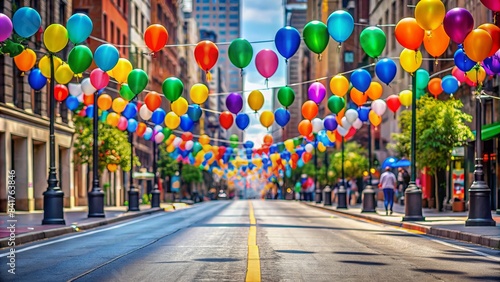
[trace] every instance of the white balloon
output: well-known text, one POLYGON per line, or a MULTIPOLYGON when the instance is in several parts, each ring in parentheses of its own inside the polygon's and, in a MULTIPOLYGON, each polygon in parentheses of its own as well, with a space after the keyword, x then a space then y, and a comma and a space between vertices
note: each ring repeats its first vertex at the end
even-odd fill
POLYGON ((307 153, 308 152, 311 153, 314 149, 313 145, 309 143, 305 145, 305 149, 307 153))
POLYGON ((341 120, 341 126, 346 129, 349 130, 350 126, 351 128, 351 123, 346 119, 348 118, 344 116, 341 120))
POLYGON ((345 113, 345 116, 347 120, 350 124, 354 123, 358 117, 358 112, 356 110, 352 109, 348 109, 345 113))
POLYGON ((371 108, 377 115, 381 116, 386 112, 387 106, 385 102, 386 101, 380 100, 382 99, 377 99, 371 103, 371 108))
POLYGON ((182 141, 183 140, 179 137, 175 137, 174 141, 172 142, 175 148, 178 148, 182 141))
POLYGON ((185 149, 187 150, 191 150, 193 148, 194 142, 191 140, 187 140, 189 141, 186 141, 185 145, 185 149))
POLYGON ((336 130, 337 130, 337 131, 339 134, 340 135, 343 137, 344 137, 348 134, 349 130, 349 129, 344 128, 343 126, 339 125, 336 130))
POLYGON ((352 123, 352 127, 354 127, 356 129, 360 129, 363 125, 363 123, 359 118, 357 119, 352 123))
POLYGON ((157 144, 162 142, 164 139, 164 134, 162 132, 158 132, 155 136, 154 139, 157 144))
POLYGON ((79 96, 83 93, 82 89, 81 84, 73 83, 69 83, 68 86, 69 93, 73 96, 79 97, 77 96, 79 96))
POLYGON ((312 123, 313 131, 314 133, 318 133, 320 131, 324 128, 324 125, 322 119, 318 118, 314 118, 311 123, 312 123))
POLYGON ((98 90, 91 84, 90 79, 91 78, 86 78, 84 79, 83 79, 81 84, 81 88, 83 92, 84 93, 88 95, 92 94, 98 90))
POLYGON ((140 107, 139 113, 140 117, 144 120, 149 120, 151 118, 152 114, 152 112, 147 108, 148 107, 144 105, 140 107))
POLYGON ((77 97, 78 101, 81 103, 85 102, 84 101, 84 95, 80 95, 78 96, 77 97))

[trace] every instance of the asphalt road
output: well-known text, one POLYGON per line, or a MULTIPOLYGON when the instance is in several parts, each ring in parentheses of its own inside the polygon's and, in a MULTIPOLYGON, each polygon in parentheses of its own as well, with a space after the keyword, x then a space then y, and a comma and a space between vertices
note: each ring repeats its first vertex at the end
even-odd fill
POLYGON ((336 216, 328 212, 294 202, 268 201, 217 201, 197 205, 191 208, 170 213, 159 213, 115 225, 20 246, 16 254, 16 275, 8 273, 6 250, 0 251, 0 281, 199 281, 256 281, 260 277, 261 281, 474 281, 500 281, 500 251, 493 250, 473 245, 415 234, 391 227, 336 216))

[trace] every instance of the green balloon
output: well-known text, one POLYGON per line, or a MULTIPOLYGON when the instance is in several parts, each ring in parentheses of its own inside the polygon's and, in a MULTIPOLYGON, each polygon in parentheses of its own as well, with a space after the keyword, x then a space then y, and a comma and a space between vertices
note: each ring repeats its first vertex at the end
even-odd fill
POLYGON ((245 39, 239 38, 232 41, 228 49, 228 56, 232 64, 238 68, 242 69, 249 65, 252 59, 253 55, 253 49, 250 43, 245 39))
POLYGON ((416 85, 417 89, 423 89, 427 88, 430 78, 428 71, 427 71, 423 69, 418 69, 416 72, 416 85))
POLYGON ((333 95, 328 100, 328 107, 331 112, 335 114, 338 114, 345 106, 345 102, 344 98, 333 95))
POLYGON ((176 77, 170 77, 166 79, 165 79, 162 85, 162 90, 166 98, 172 102, 176 101, 180 96, 181 98, 184 88, 184 86, 181 80, 176 77))
POLYGON ((120 96, 124 99, 128 101, 130 101, 135 98, 136 95, 134 94, 128 85, 129 84, 122 84, 120 89, 119 92, 120 96))
POLYGON ((147 74, 144 70, 140 69, 133 69, 129 74, 127 80, 129 86, 131 91, 136 95, 142 92, 146 87, 149 79, 147 74))
POLYGON ((426 95, 425 90, 423 89, 418 89, 417 87, 417 91, 416 94, 417 92, 416 98, 417 100, 421 98, 421 97, 426 95))
POLYGON ((280 88, 277 95, 279 102, 285 107, 289 107, 294 101, 295 97, 295 93, 293 89, 287 86, 280 88))
POLYGON ((233 149, 234 148, 238 147, 239 138, 238 137, 236 134, 232 134, 230 137, 230 145, 233 149))
POLYGON ((79 74, 82 73, 89 68, 92 62, 93 58, 92 52, 87 46, 83 45, 77 45, 71 50, 68 56, 68 63, 70 68, 75 74, 79 74))
POLYGON ((369 55, 370 57, 375 58, 379 57, 382 53, 386 45, 386 36, 382 29, 374 26, 371 26, 366 28, 361 32, 360 37, 360 42, 361 46, 365 53, 369 55))
POLYGON ((199 152, 202 150, 202 145, 198 142, 194 142, 192 150, 193 156, 196 156, 198 153, 199 152))
MULTIPOLYGON (((172 133, 172 130, 169 128, 166 127, 162 129, 162 133, 164 134, 164 139, 165 139, 169 138, 172 133)), ((194 149, 194 146, 193 147, 194 149)))
POLYGON ((285 146, 283 142, 281 142, 277 144, 278 146, 278 150, 279 152, 283 152, 285 150, 285 146))
POLYGON ((327 25, 322 22, 314 20, 305 25, 303 32, 303 39, 307 47, 314 53, 319 54, 323 52, 326 48, 328 44, 330 36, 328 30, 327 25))

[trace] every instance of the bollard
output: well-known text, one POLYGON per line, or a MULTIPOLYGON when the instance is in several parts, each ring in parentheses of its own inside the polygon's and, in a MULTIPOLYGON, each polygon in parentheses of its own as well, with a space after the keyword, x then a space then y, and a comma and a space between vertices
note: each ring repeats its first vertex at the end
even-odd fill
POLYGON ((323 190, 323 196, 324 202, 323 200, 324 206, 332 206, 332 198, 331 200, 332 191, 330 187, 330 186, 327 185, 323 190))
POLYGON ((405 194, 405 216, 403 217, 403 221, 424 221, 425 219, 422 214, 422 192, 417 186, 410 184, 410 186, 406 189, 405 194))
POLYGON ((347 192, 344 187, 345 186, 340 186, 339 190, 337 193, 338 204, 337 205, 337 209, 347 209, 347 192))
POLYGON ((320 188, 317 188, 315 191, 315 202, 316 204, 320 204, 322 201, 322 192, 320 188))
POLYGON ((362 194, 362 213, 372 213, 376 212, 375 206, 376 207, 375 191, 374 191, 372 186, 371 185, 367 185, 363 191, 362 194))

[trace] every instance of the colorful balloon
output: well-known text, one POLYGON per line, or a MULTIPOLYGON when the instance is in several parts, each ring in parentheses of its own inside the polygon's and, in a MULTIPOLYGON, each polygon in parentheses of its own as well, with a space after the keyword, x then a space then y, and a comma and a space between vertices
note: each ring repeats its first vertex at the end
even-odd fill
POLYGON ((76 45, 81 43, 85 41, 90 36, 93 29, 93 25, 92 21, 86 14, 80 13, 74 13, 68 20, 66 26, 68 32, 69 40, 76 45))
POLYGON ((425 89, 427 86, 429 82, 430 78, 428 71, 424 69, 419 69, 415 72, 416 78, 416 85, 418 89, 425 89))
POLYGON ((370 99, 374 100, 378 99, 382 96, 383 92, 383 88, 381 84, 378 82, 371 82, 369 87, 367 91, 365 93, 370 99))
POLYGON ((165 79, 162 85, 162 90, 166 98, 172 102, 176 101, 180 96, 181 98, 184 88, 184 86, 182 82, 179 78, 175 77, 167 77, 169 78, 165 79))
POLYGON ((192 121, 195 122, 199 121, 199 120, 201 117, 203 112, 202 111, 199 105, 189 105, 187 112, 187 114, 192 121))
POLYGON ((137 95, 143 91, 146 87, 149 81, 148 75, 147 74, 144 70, 140 69, 133 69, 129 74, 127 78, 127 83, 131 91, 136 95, 137 95))
POLYGON ((378 58, 382 53, 386 45, 386 36, 384 32, 379 27, 371 26, 366 28, 361 32, 360 37, 360 44, 364 52, 369 56, 373 58, 378 58))
POLYGON ((193 126, 194 126, 194 122, 185 114, 180 117, 180 128, 184 131, 191 131, 193 126))
POLYGON ((74 47, 73 47, 70 52, 68 56, 68 63, 71 69, 75 74, 79 74, 82 73, 89 68, 92 63, 93 57, 92 52, 87 46, 83 45, 78 45, 74 47))
POLYGON ((35 9, 28 7, 22 7, 16 10, 12 19, 12 22, 14 30, 20 37, 28 38, 35 34, 39 29, 41 25, 41 18, 39 14, 35 9))
POLYGON ((432 56, 436 58, 440 56, 445 53, 449 46, 450 39, 446 33, 442 24, 436 30, 432 31, 432 33, 424 36, 424 46, 427 52, 432 56))
POLYGON ((146 106, 150 111, 154 111, 161 106, 161 104, 162 100, 161 95, 154 91, 152 91, 147 94, 146 93, 145 99, 144 101, 146 106))
POLYGON ((390 95, 386 100, 387 107, 394 113, 396 113, 399 109, 401 105, 401 103, 398 95, 390 95))
POLYGON ((109 110, 111 107, 113 102, 111 96, 110 96, 107 94, 100 94, 97 101, 98 108, 102 110, 109 110))
MULTIPOLYGON (((94 60, 97 66, 104 71, 108 71, 113 69, 117 63, 119 59, 119 53, 116 47, 110 44, 103 44, 98 47, 97 48, 94 53, 94 60)), ((127 83, 130 85, 130 81, 127 83)))
POLYGON ((311 120, 317 116, 319 109, 318 110, 318 105, 313 101, 307 101, 303 103, 302 108, 302 113, 303 117, 309 120, 311 120))
POLYGON ((28 75, 28 80, 30 87, 36 91, 40 91, 45 86, 47 82, 47 78, 43 76, 43 75, 40 70, 41 69, 35 68, 31 70, 29 76, 28 75))
POLYGON ((80 103, 78 100, 78 98, 74 96, 68 96, 66 99, 65 104, 66 102, 66 106, 69 110, 73 111, 77 109, 79 107, 80 103))
POLYGON ((293 89, 287 86, 283 87, 281 87, 278 92, 277 97, 281 105, 287 108, 291 105, 292 105, 295 99, 295 93, 293 89))
POLYGON ((196 61, 198 65, 203 71, 208 72, 216 63, 218 59, 219 55, 219 51, 217 46, 212 42, 208 40, 204 40, 199 42, 196 46, 194 50, 194 56, 196 61))
MULTIPOLYGON (((420 51, 415 52, 414 50, 407 49, 403 49, 403 50, 400 55, 400 63, 402 68, 406 71, 410 73, 412 73, 419 69, 421 65, 423 60, 422 55, 420 51)), ((429 1, 435 1, 433 0, 426 0, 429 1)))
POLYGON ((322 22, 315 20, 309 22, 304 26, 303 33, 303 39, 308 49, 317 54, 321 54, 326 48, 328 44, 329 39, 329 35, 327 26, 322 22))
POLYGON ((279 29, 275 36, 275 43, 277 51, 287 60, 293 56, 297 51, 300 45, 301 39, 299 31, 293 27, 287 26, 279 29))
POLYGON ((395 78, 397 71, 397 66, 395 62, 391 59, 385 58, 378 61, 375 66, 375 72, 378 78, 387 85, 395 78))
POLYGON ((455 77, 451 75, 444 76, 441 82, 441 85, 444 92, 450 95, 454 94, 459 88, 459 82, 455 77))
POLYGON ((179 97, 178 99, 171 103, 171 110, 176 114, 179 116, 182 116, 187 113, 188 109, 188 103, 186 99, 182 97, 179 97))
POLYGON ((445 17, 446 9, 443 3, 439 0, 422 0, 417 3, 415 10, 415 18, 420 27, 425 30, 430 31, 434 30, 442 24, 445 17))
POLYGON ((199 104, 203 104, 208 99, 209 91, 206 85, 198 83, 193 85, 190 90, 190 97, 193 103, 199 104))
POLYGON ((357 106, 361 106, 364 105, 367 101, 368 96, 364 93, 355 88, 352 88, 350 93, 350 97, 353 103, 354 102, 357 106))
POLYGON ((248 66, 252 60, 253 54, 253 49, 251 44, 245 39, 241 38, 237 38, 231 42, 228 48, 228 57, 232 64, 238 68, 242 69, 248 66))
POLYGON ((123 98, 120 97, 118 97, 114 99, 112 103, 112 108, 114 112, 118 113, 122 113, 124 110, 127 104, 127 100, 126 102, 123 98))
POLYGON ((443 26, 446 33, 453 42, 460 44, 464 41, 467 35, 473 30, 474 26, 474 19, 471 13, 467 9, 458 7, 449 10, 446 14, 443 21, 443 26))
POLYGON ((488 32, 492 38, 492 47, 488 56, 489 57, 493 56, 500 48, 500 27, 497 26, 493 24, 487 23, 479 26, 478 29, 480 29, 484 30, 488 32))
POLYGON ((466 76, 464 72, 459 69, 459 68, 455 66, 452 70, 452 74, 460 83, 464 83, 466 80, 466 76))
POLYGON ((467 77, 472 81, 473 85, 473 86, 477 86, 482 85, 483 82, 486 78, 486 73, 483 67, 481 66, 479 66, 472 69, 466 73, 467 77))
POLYGON ((337 121, 334 115, 327 115, 323 120, 323 127, 327 130, 331 131, 336 130, 336 129, 338 125, 337 121))
POLYGON ((332 93, 340 97, 342 97, 346 95, 349 89, 349 81, 342 75, 335 75, 330 81, 329 87, 332 92, 332 93))
POLYGON ((463 44, 464 48, 463 48, 468 58, 469 58, 473 61, 480 62, 487 58, 492 48, 493 44, 493 40, 490 34, 485 30, 477 28, 473 30, 469 33, 465 39, 463 44))
POLYGON ((144 33, 144 41, 148 47, 152 52, 157 52, 163 48, 166 44, 168 40, 169 34, 168 36, 168 31, 162 25, 158 24, 153 24, 148 27, 144 33))
POLYGON ((222 127, 227 130, 232 126, 234 119, 232 114, 228 111, 225 111, 221 113, 219 117, 219 122, 221 126, 222 127))
POLYGON ((274 116, 276 123, 282 127, 285 127, 288 123, 290 121, 290 117, 291 117, 290 113, 288 110, 281 108, 275 109, 274 116))
POLYGON ((331 112, 335 114, 337 114, 343 110, 345 106, 345 102, 344 98, 340 97, 333 95, 335 96, 331 96, 328 100, 328 107, 331 112))
POLYGON ((361 92, 363 92, 367 91, 370 85, 372 79, 370 74, 367 70, 363 69, 356 69, 351 75, 351 83, 355 88, 361 92))
POLYGON ((121 115, 127 118, 127 119, 131 119, 136 117, 138 111, 137 106, 133 103, 129 103, 124 107, 126 108, 122 111, 121 115))
POLYGON ((399 100, 402 106, 409 107, 412 103, 412 92, 409 90, 404 90, 399 93, 399 100))
POLYGON ((137 95, 133 93, 127 83, 126 85, 125 83, 121 85, 119 92, 120 96, 126 100, 129 101, 133 100, 136 96, 137 95))
MULTIPOLYGON (((51 56, 47 55, 41 58, 38 64, 38 66, 42 74, 47 78, 51 78, 51 56)), ((54 73, 62 64, 62 60, 56 56, 52 56, 53 61, 54 73)))
POLYGON ((317 104, 319 104, 323 101, 326 96, 326 89, 324 85, 322 83, 318 82, 315 82, 311 84, 308 89, 308 98, 317 104))
POLYGON ((13 27, 13 25, 11 20, 9 17, 2 13, 0 13, 0 42, 2 42, 9 38, 12 33, 13 27))
POLYGON ((396 39, 400 45, 407 49, 414 50, 418 50, 424 38, 425 32, 418 24, 415 18, 409 17, 400 20, 397 24, 394 31, 396 39))
POLYGON ((241 95, 237 93, 230 93, 226 98, 226 106, 229 111, 234 114, 236 114, 240 112, 243 106, 243 99, 241 95))
POLYGON ((264 97, 262 93, 258 90, 253 90, 249 95, 247 99, 247 103, 250 108, 256 112, 261 109, 264 103, 264 97))
POLYGON ((312 125, 310 121, 308 120, 302 120, 298 125, 298 130, 301 135, 305 137, 309 136, 312 132, 312 125))
POLYGON ((66 86, 61 84, 57 84, 54 88, 54 96, 56 100, 56 101, 61 102, 65 100, 68 96, 69 92, 66 86))
POLYGON ((500 2, 499 2, 496 0, 481 0, 482 4, 489 9, 495 12, 500 12, 500 2))
POLYGON ((273 112, 269 111, 264 111, 260 114, 260 118, 259 118, 261 125, 265 127, 265 128, 269 128, 274 122, 274 116, 273 112))
POLYGON ((55 79, 57 83, 63 84, 67 84, 73 79, 74 75, 74 74, 68 64, 63 64, 56 70, 55 75, 55 79))
POLYGON ((441 94, 443 90, 442 87, 442 82, 441 78, 432 78, 429 82, 428 87, 429 93, 430 93, 437 98, 437 96, 441 94))
POLYGON ((496 51, 498 52, 493 56, 486 58, 483 62, 483 67, 486 69, 484 70, 488 69, 492 72, 496 74, 500 73, 500 51, 496 51))
POLYGON ((92 71, 90 75, 90 81, 93 87, 99 90, 105 88, 108 84, 110 79, 108 74, 104 71, 98 68, 97 68, 93 70, 92 71))
POLYGON ((374 111, 370 111, 369 115, 369 119, 371 124, 376 127, 380 125, 382 121, 382 120, 381 116, 377 115, 374 111))
POLYGON ((455 64, 461 71, 466 72, 473 68, 477 63, 473 61, 464 53, 463 49, 458 49, 454 54, 454 62, 455 64))
POLYGON ((376 99, 378 100, 373 101, 371 105, 371 110, 375 112, 377 115, 381 116, 386 112, 387 106, 386 102, 380 99, 376 99))
POLYGON ((90 78, 86 78, 82 80, 81 85, 81 86, 83 93, 89 95, 95 93, 97 90, 92 84, 90 80, 90 78))
POLYGON ((279 64, 278 58, 275 52, 269 49, 263 49, 257 53, 255 60, 255 65, 257 69, 257 70, 263 77, 267 79, 274 75, 278 67, 278 62, 279 64))
POLYGON ((173 112, 169 112, 166 116, 164 122, 167 127, 172 130, 173 130, 179 127, 181 120, 180 122, 180 117, 178 116, 173 112))
POLYGON ((120 57, 117 63, 112 70, 113 76, 117 82, 121 84, 127 82, 128 78, 128 76, 133 69, 133 67, 129 60, 120 57))
POLYGON ((354 29, 354 20, 350 13, 346 11, 342 10, 337 10, 330 14, 327 20, 327 27, 329 35, 337 42, 341 43, 347 40, 351 35, 354 29))
POLYGON ((237 127, 241 130, 245 130, 248 126, 250 122, 250 119, 248 115, 244 113, 241 113, 237 114, 235 122, 236 122, 237 127))

